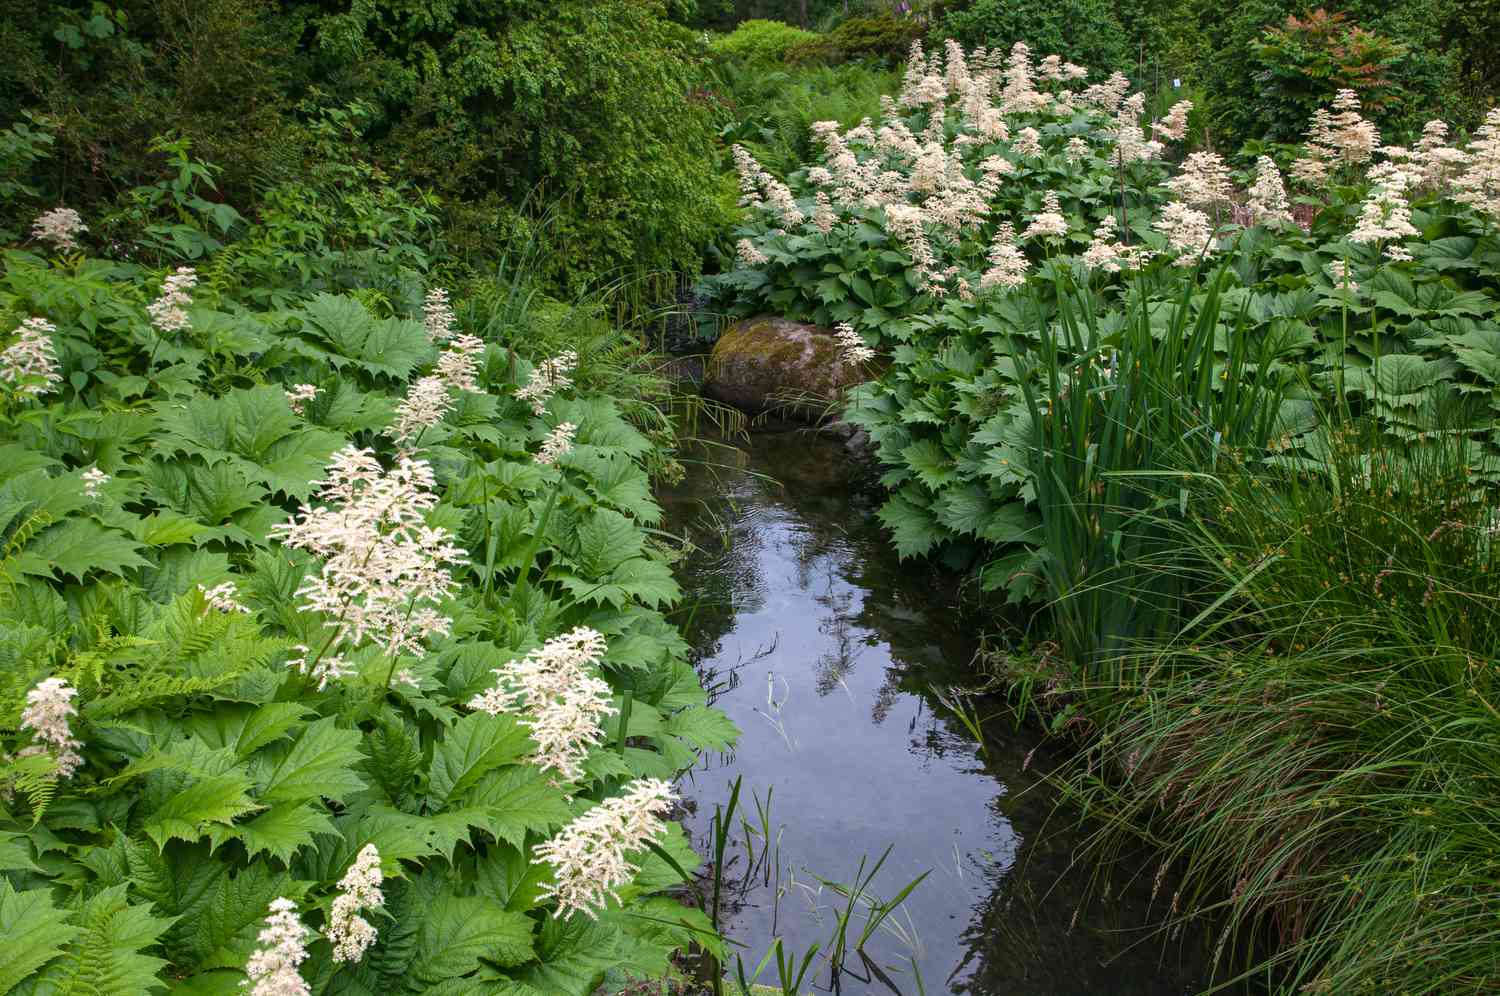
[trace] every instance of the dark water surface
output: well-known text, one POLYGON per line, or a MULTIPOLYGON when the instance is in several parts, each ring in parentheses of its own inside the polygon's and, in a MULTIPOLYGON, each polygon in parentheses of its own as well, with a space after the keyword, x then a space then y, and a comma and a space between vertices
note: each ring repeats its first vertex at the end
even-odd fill
MULTIPOLYGON (((743 775, 742 815, 758 827, 763 821, 751 796, 770 797, 770 855, 753 833, 758 867, 751 877, 736 825, 727 930, 752 968, 777 934, 798 957, 816 942, 826 950, 843 899, 817 879, 849 882, 864 855, 872 862, 893 847, 871 890, 888 898, 925 870, 929 875, 865 947, 888 984, 854 954, 839 980, 841 993, 966 994, 981 996, 1055 996, 1059 994, 1187 994, 1204 986, 1202 945, 1168 942, 1148 928, 1165 913, 1174 885, 1168 880, 1151 906, 1156 867, 1148 854, 1137 873, 1117 869, 1112 897, 1081 904, 1092 868, 1071 861, 1080 834, 1036 774, 1051 759, 1039 752, 1030 771, 1024 765, 1040 734, 1001 718, 988 723, 985 753, 932 692, 966 682, 978 632, 958 616, 948 583, 925 568, 899 563, 869 504, 852 495, 841 445, 800 431, 756 434, 741 454, 718 448, 691 454, 689 479, 661 494, 672 532, 690 537, 697 548, 678 568, 699 669, 743 734, 733 755, 708 757, 683 789, 695 811, 688 825, 706 853, 713 808, 727 799, 731 780, 743 775)), ((812 991, 832 991, 830 966, 820 955, 812 991)), ((865 926, 863 913, 855 913, 850 946, 865 926)))

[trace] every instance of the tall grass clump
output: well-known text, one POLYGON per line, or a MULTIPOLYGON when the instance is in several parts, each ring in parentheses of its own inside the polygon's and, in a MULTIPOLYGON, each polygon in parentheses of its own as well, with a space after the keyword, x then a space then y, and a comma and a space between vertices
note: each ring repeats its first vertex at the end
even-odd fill
POLYGON ((1180 617, 1185 593, 1178 574, 1165 569, 1180 548, 1167 523, 1188 493, 1184 473, 1209 468, 1225 446, 1265 447, 1278 423, 1282 378, 1271 369, 1276 339, 1251 336, 1243 315, 1223 315, 1224 271, 1217 273, 1195 308, 1189 282, 1163 320, 1154 321, 1142 295, 1131 304, 1122 329, 1108 335, 1088 295, 1057 285, 1058 334, 1043 336, 1036 352, 1037 380, 1020 378, 1032 428, 1029 466, 1039 518, 1040 569, 1050 601, 1051 619, 1066 657, 1087 675, 1109 666, 1125 642, 1168 632, 1180 617), (1227 352, 1215 351, 1221 339, 1227 352))
POLYGON ((1101 734, 1067 780, 1090 814, 1108 819, 1094 843, 1106 853, 1137 830, 1162 849, 1162 867, 1181 865, 1182 885, 1165 903, 1173 918, 1212 915, 1220 925, 1215 962, 1273 980, 1279 992, 1451 994, 1493 992, 1500 983, 1500 797, 1495 761, 1500 729, 1493 662, 1500 643, 1500 593, 1491 502, 1472 485, 1462 413, 1431 406, 1424 439, 1398 447, 1369 424, 1332 418, 1325 429, 1326 457, 1315 473, 1300 461, 1221 460, 1219 473, 1194 479, 1190 515, 1166 528, 1183 552, 1169 568, 1182 588, 1195 591, 1199 612, 1172 635, 1138 643, 1118 656, 1114 686, 1084 692, 1082 711, 1101 734))

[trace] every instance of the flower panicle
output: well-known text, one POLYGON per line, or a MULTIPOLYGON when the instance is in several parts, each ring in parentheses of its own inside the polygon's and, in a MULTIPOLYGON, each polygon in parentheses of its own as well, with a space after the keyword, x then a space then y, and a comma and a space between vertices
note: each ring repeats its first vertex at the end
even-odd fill
POLYGON ((578 363, 578 354, 572 350, 567 350, 554 357, 546 359, 534 367, 527 384, 516 391, 515 397, 528 403, 536 416, 545 413, 547 401, 555 394, 571 386, 573 382, 571 376, 578 363))
POLYGON ((605 715, 615 714, 610 686, 594 673, 607 647, 601 634, 587 627, 578 627, 495 669, 496 685, 469 701, 469 708, 492 715, 519 713, 538 748, 533 760, 543 771, 553 771, 565 782, 576 782, 583 774, 582 764, 590 748, 602 742, 604 734, 599 724, 605 715))
POLYGON ((186 309, 192 302, 191 290, 196 286, 198 279, 196 272, 192 267, 183 266, 178 268, 164 280, 159 296, 146 307, 152 324, 163 336, 191 328, 191 321, 186 309))
POLYGON ((839 347, 841 360, 845 365, 860 366, 874 359, 876 354, 874 349, 868 346, 864 340, 850 323, 842 322, 835 325, 835 337, 839 347))
POLYGON ((579 427, 573 422, 563 422, 548 433, 535 457, 535 462, 542 465, 553 465, 563 456, 570 452, 579 427))
POLYGON ((62 382, 53 336, 57 330, 55 325, 41 317, 32 317, 23 321, 19 327, 17 339, 0 354, 0 378, 13 386, 17 394, 39 397, 53 390, 55 385, 62 382))
POLYGON ((34 220, 32 228, 32 238, 49 243, 58 250, 64 252, 75 250, 79 248, 78 236, 88 231, 79 212, 71 208, 60 206, 43 213, 34 220))
MULTIPOLYGON (((316 482, 318 505, 305 505, 287 521, 272 527, 272 534, 288 547, 305 550, 324 559, 319 571, 306 577, 296 593, 302 600, 299 610, 323 613, 335 639, 353 648, 371 638, 389 654, 426 655, 425 640, 449 633, 452 620, 435 611, 455 589, 452 568, 468 563, 467 555, 445 528, 427 526, 425 516, 437 503, 435 474, 427 461, 404 457, 391 470, 384 469, 372 450, 349 446, 334 454, 323 481, 316 482)), ((307 659, 305 647, 302 658, 290 663, 327 681, 338 676, 326 655, 307 659)))
POLYGON ((377 937, 377 929, 360 915, 363 910, 384 906, 383 883, 379 852, 375 844, 371 843, 364 846, 339 883, 339 894, 332 903, 326 935, 333 947, 334 960, 340 962, 359 962, 377 937))
POLYGON ((256 938, 261 946, 252 953, 246 965, 246 974, 253 985, 249 996, 311 996, 311 989, 300 973, 299 966, 308 958, 307 941, 313 932, 301 922, 295 901, 280 896, 269 904, 269 914, 264 920, 265 925, 256 938))
POLYGON ((624 795, 607 799, 569 823, 551 839, 537 846, 534 854, 552 867, 553 880, 544 887, 543 895, 557 900, 554 916, 559 918, 581 912, 594 919, 612 897, 618 901, 618 889, 629 882, 639 868, 627 859, 627 855, 642 848, 666 828, 665 817, 677 796, 669 783, 645 777, 629 783, 624 795))
POLYGON ((52 677, 40 682, 26 694, 26 705, 21 714, 20 729, 32 731, 36 743, 18 752, 21 757, 47 753, 55 760, 58 776, 69 779, 85 762, 79 751, 83 744, 73 736, 70 719, 78 714, 72 700, 79 694, 64 678, 52 677))

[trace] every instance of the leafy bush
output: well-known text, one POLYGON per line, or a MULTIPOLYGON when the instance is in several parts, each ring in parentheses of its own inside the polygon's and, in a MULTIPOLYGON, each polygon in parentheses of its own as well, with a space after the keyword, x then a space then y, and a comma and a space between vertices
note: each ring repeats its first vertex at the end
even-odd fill
POLYGON ((1302 19, 1290 15, 1283 24, 1268 28, 1253 49, 1258 67, 1256 102, 1261 114, 1263 139, 1290 143, 1300 138, 1314 111, 1344 88, 1358 93, 1364 106, 1379 117, 1412 100, 1412 95, 1397 91, 1388 73, 1406 54, 1401 44, 1349 22, 1343 15, 1319 8, 1302 19))
MULTIPOLYGON (((1434 126, 1413 149, 1387 148, 1351 93, 1322 108, 1291 169, 1296 202, 1270 158, 1238 177, 1211 151, 1170 163, 1167 148, 1186 134, 1185 106, 1149 122, 1124 76, 1085 88, 1059 57, 1035 60, 1024 46, 975 58, 952 42, 942 57, 917 56, 877 123, 814 126, 822 156, 779 177, 736 150, 747 220, 736 232, 739 267, 705 282, 735 315, 767 311, 848 329, 889 360, 846 400, 845 418, 867 429, 885 466, 883 518, 901 555, 935 555, 1013 599, 1048 599, 1037 665, 1000 669, 1052 712, 1053 726, 1097 733, 1069 774, 1075 793, 1112 828, 1136 827, 1190 868, 1169 924, 1206 912, 1229 919, 1215 954, 1296 992, 1490 992, 1498 984, 1492 879, 1497 797, 1486 771, 1498 735, 1488 661, 1496 651, 1492 490, 1500 481, 1500 292, 1500 108, 1462 151, 1434 126), (1239 952, 1226 946, 1234 937, 1274 938, 1276 950, 1239 952)), ((1108 858, 1121 835, 1101 831, 1098 854, 1108 858)))
POLYGON ((834 66, 806 65, 770 71, 725 65, 715 71, 721 92, 734 118, 720 130, 722 139, 730 143, 739 143, 753 150, 757 158, 770 168, 790 172, 817 155, 811 128, 815 122, 832 120, 850 128, 864 118, 880 115, 880 97, 900 84, 896 73, 859 62, 834 66))
POLYGON ((628 273, 699 269, 702 251, 724 219, 712 166, 716 157, 711 116, 701 88, 702 44, 690 30, 669 20, 663 3, 623 0, 437 5, 415 17, 405 0, 338 6, 304 1, 272 6, 255 0, 131 2, 87 13, 60 2, 4 22, 16 56, 0 68, 0 118, 13 121, 25 110, 43 110, 59 121, 58 169, 36 172, 34 184, 48 200, 85 207, 113 205, 119 191, 149 185, 160 172, 159 148, 189 148, 194 157, 224 166, 214 197, 254 214, 266 189, 302 179, 303 167, 323 155, 326 115, 365 105, 338 158, 353 155, 440 195, 448 246, 473 271, 543 236, 556 248, 544 259, 553 285, 574 290, 628 273))
MULTIPOLYGON (((848 417, 868 428, 885 464, 891 494, 881 513, 903 555, 939 553, 956 565, 989 562, 984 584, 1024 598, 1035 584, 1033 484, 1025 470, 1032 422, 1021 397, 1030 349, 1061 332, 1049 282, 1034 295, 1008 294, 1006 264, 1020 281, 1032 270, 1049 278, 1061 267, 1083 269, 1080 307, 1097 314, 1106 344, 1115 346, 1125 324, 1118 271, 1139 269, 1138 291, 1159 337, 1196 254, 1220 255, 1232 268, 1227 297, 1251 338, 1280 337, 1289 347, 1271 366, 1308 382, 1290 397, 1285 444, 1295 451, 1311 446, 1309 406, 1315 397, 1379 415, 1391 433, 1410 438, 1413 400, 1434 389, 1461 391, 1500 410, 1486 330, 1500 303, 1493 291, 1493 222, 1451 198, 1454 191, 1437 175, 1409 186, 1419 234, 1400 237, 1412 261, 1383 265, 1379 242, 1350 239, 1357 218, 1382 211, 1382 184, 1369 184, 1356 169, 1309 185, 1329 198, 1307 232, 1284 219, 1257 226, 1246 204, 1197 214, 1203 232, 1182 243, 1169 220, 1186 209, 1166 182, 1192 190, 1203 155, 1178 179, 1148 151, 1131 109, 1098 87, 1091 99, 1003 98, 1022 107, 997 118, 954 95, 945 102, 942 134, 930 130, 925 93, 1001 86, 995 62, 969 68, 955 48, 945 60, 917 66, 881 128, 822 129, 823 162, 788 174, 789 188, 745 159, 742 184, 755 208, 741 229, 743 259, 755 261, 707 282, 736 316, 768 311, 824 324, 850 322, 892 353, 891 370, 853 395, 848 417), (1348 265, 1357 291, 1333 275, 1348 265), (1012 241, 1030 227, 1029 248, 1012 241), (1134 161, 1119 165, 1122 144, 1134 161)), ((1477 431, 1474 467, 1482 480, 1500 480, 1500 450, 1477 431)), ((1038 79, 1028 55, 1011 56, 1009 79, 1038 79)), ((1187 298, 1194 316, 1203 303, 1201 289, 1187 298)), ((1219 348, 1215 378, 1229 360, 1219 348)), ((1323 162, 1308 157, 1298 175, 1323 162)))
POLYGON ((975 0, 963 7, 949 12, 941 23, 942 32, 969 47, 982 46, 1007 52, 1015 42, 1022 41, 1038 51, 1058 53, 1073 61, 1092 66, 1124 66, 1131 55, 1122 42, 1126 35, 1108 0, 975 0))
MULTIPOLYGON (((511 295, 456 308, 430 293, 424 310, 366 284, 346 294, 310 286, 258 292, 248 278, 266 264, 250 251, 169 275, 76 253, 53 258, 7 249, 0 274, 0 326, 7 329, 0 394, 0 787, 0 930, 7 938, 0 988, 10 992, 243 993, 247 966, 319 992, 471 992, 479 988, 591 996, 607 969, 662 978, 675 948, 715 941, 704 915, 661 895, 697 862, 680 828, 660 821, 665 786, 708 743, 726 745, 735 728, 706 702, 680 636, 661 614, 678 592, 650 529, 659 519, 647 471, 667 457, 597 386, 615 376, 600 350, 571 364, 517 351, 536 336, 489 344, 456 333, 528 324, 528 308, 511 295), (577 910, 604 872, 572 891, 565 858, 545 843, 623 807, 626 795, 645 801, 615 899, 597 896, 596 919, 577 910), (494 672, 508 661, 560 661, 554 640, 567 634, 586 650, 569 657, 595 706, 562 742, 542 722, 543 686, 510 697, 494 672), (347 506, 317 534, 315 509, 347 506)), ((271 234, 250 232, 241 243, 271 256, 306 207, 289 204, 271 234)), ((333 271, 358 279, 358 259, 347 254, 333 271)), ((307 231, 299 251, 339 237, 307 231)), ((51 242, 70 234, 64 217, 50 222, 51 242)))
MULTIPOLYGON (((1376 119, 1393 141, 1405 140, 1419 131, 1425 121, 1439 116, 1461 127, 1473 127, 1493 100, 1493 92, 1481 101, 1462 99, 1456 52, 1457 34, 1444 35, 1446 0, 1401 0, 1393 3, 1362 0, 1316 4, 1281 0, 1248 0, 1226 12, 1221 5, 1202 4, 1198 21, 1203 42, 1196 76, 1211 94, 1209 108, 1222 144, 1232 149, 1264 133, 1263 112, 1276 112, 1245 97, 1258 91, 1260 75, 1268 69, 1258 58, 1256 43, 1266 31, 1285 24, 1288 16, 1303 16, 1313 7, 1323 7, 1363 29, 1400 42, 1405 55, 1389 64, 1385 75, 1392 100, 1389 110, 1376 119)), ((1325 85, 1323 100, 1333 96, 1332 83, 1325 85)), ((1310 56, 1296 55, 1296 66, 1310 56)), ((1290 122, 1276 121, 1277 128, 1287 127, 1290 122)))
POLYGON ((819 37, 816 33, 771 20, 751 19, 738 24, 731 33, 714 39, 709 46, 711 52, 722 58, 731 58, 752 64, 778 63, 784 61, 789 50, 798 44, 816 41, 819 37))
POLYGON ((910 46, 922 33, 921 26, 912 20, 881 13, 881 15, 851 17, 841 21, 822 37, 796 45, 787 54, 788 61, 797 62, 819 62, 834 64, 857 59, 876 59, 894 63, 904 58, 910 46))

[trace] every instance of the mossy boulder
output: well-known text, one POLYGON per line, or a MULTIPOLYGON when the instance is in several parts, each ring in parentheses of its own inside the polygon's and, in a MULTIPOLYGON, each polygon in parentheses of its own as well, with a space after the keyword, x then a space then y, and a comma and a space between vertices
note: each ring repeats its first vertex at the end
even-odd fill
POLYGON ((709 356, 703 390, 710 396, 752 414, 773 412, 814 421, 833 413, 845 390, 870 378, 869 369, 843 361, 839 344, 830 329, 766 315, 739 321, 724 331, 709 356))

